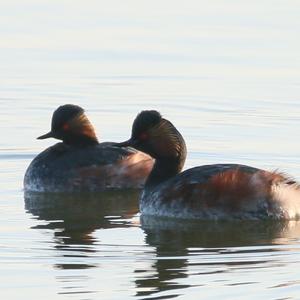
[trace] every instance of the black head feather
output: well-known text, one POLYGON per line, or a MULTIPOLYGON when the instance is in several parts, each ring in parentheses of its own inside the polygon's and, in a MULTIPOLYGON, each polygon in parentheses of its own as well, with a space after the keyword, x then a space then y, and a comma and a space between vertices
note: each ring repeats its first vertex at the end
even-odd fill
POLYGON ((120 145, 130 145, 141 151, 146 153, 157 159, 162 157, 172 159, 185 161, 186 149, 184 140, 182 136, 171 122, 163 118, 159 112, 154 110, 146 110, 139 113, 133 123, 131 139, 120 145))
POLYGON ((84 109, 79 106, 71 104, 66 104, 57 108, 54 112, 52 118, 51 130, 55 132, 57 130, 61 128, 63 124, 73 119, 77 116, 84 113, 84 109))
POLYGON ((79 106, 71 104, 67 104, 57 108, 54 112, 52 118, 51 131, 37 138, 39 139, 54 138, 59 139, 68 144, 73 145, 87 145, 98 144, 98 142, 94 129, 92 125, 84 113, 84 109, 79 106))
POLYGON ((157 111, 153 110, 145 110, 139 113, 134 121, 132 128, 132 137, 137 137, 142 133, 159 124, 162 118, 161 114, 157 111))

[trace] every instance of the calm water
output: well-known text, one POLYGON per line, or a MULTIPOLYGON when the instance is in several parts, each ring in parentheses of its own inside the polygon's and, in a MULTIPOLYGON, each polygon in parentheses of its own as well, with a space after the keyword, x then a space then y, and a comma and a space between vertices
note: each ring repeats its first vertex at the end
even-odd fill
POLYGON ((10 0, 0 3, 0 113, 1 129, 0 152, 0 235, 0 299, 210 299, 300 299, 300 223, 294 222, 277 223, 249 222, 223 223, 175 221, 166 219, 140 218, 136 191, 111 192, 101 194, 77 195, 23 194, 22 180, 26 168, 35 155, 56 141, 36 141, 36 137, 48 131, 53 110, 61 104, 74 103, 84 106, 102 141, 121 141, 129 136, 132 120, 141 109, 157 109, 174 123, 185 137, 189 151, 185 167, 218 162, 237 162, 268 169, 280 169, 300 180, 300 144, 298 140, 300 125, 300 5, 298 1, 233 1, 156 1, 33 1, 10 0))

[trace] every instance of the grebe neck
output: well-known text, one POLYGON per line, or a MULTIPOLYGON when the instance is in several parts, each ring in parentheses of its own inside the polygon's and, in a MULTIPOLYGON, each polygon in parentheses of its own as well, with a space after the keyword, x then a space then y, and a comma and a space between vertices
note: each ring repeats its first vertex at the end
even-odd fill
POLYGON ((184 164, 185 159, 185 155, 184 157, 176 158, 170 158, 156 159, 153 168, 146 181, 144 189, 147 191, 149 191, 153 189, 158 185, 177 175, 181 171, 184 164))

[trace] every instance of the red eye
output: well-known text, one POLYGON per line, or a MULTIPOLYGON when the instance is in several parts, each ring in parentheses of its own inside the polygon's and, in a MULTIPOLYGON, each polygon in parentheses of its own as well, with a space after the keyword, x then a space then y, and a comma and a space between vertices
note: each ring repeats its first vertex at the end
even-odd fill
POLYGON ((63 129, 64 130, 68 130, 69 129, 69 125, 70 124, 66 123, 65 124, 64 123, 62 127, 63 129))
POLYGON ((141 133, 139 136, 139 139, 142 140, 146 140, 148 137, 149 136, 145 133, 141 133))

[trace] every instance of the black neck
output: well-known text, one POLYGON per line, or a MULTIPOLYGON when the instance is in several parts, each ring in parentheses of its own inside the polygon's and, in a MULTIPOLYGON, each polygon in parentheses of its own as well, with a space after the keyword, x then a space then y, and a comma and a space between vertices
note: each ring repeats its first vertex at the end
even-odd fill
POLYGON ((145 190, 151 190, 161 183, 177 175, 181 170, 184 164, 185 159, 185 155, 184 157, 176 158, 162 158, 156 159, 152 170, 146 181, 145 186, 145 190))
POLYGON ((63 142, 68 145, 73 146, 91 146, 99 144, 98 140, 95 138, 90 136, 84 135, 73 135, 71 134, 66 137, 63 138, 63 142))

